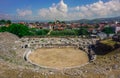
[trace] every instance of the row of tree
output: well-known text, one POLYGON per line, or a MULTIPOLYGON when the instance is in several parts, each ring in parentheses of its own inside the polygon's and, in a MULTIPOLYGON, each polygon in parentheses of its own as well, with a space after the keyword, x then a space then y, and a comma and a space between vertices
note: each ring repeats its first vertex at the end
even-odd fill
POLYGON ((39 30, 35 29, 32 29, 27 27, 27 26, 20 24, 12 24, 8 27, 3 26, 1 27, 0 28, 0 32, 9 32, 14 34, 20 37, 26 36, 30 36, 41 35, 48 35, 46 34, 50 31, 48 30, 43 30, 37 29, 39 30))
MULTIPOLYGON (((18 35, 19 37, 28 36, 47 36, 47 35, 49 31, 50 30, 44 29, 29 28, 29 27, 22 24, 10 24, 10 26, 9 27, 5 27, 5 26, 0 27, 0 32, 7 32, 5 31, 18 35)), ((68 29, 60 31, 52 31, 50 35, 48 36, 81 36, 86 35, 84 36, 89 36, 90 34, 88 31, 88 29, 84 27, 80 27, 79 29, 68 29)), ((105 27, 103 30, 103 32, 107 33, 105 34, 110 34, 114 33, 114 30, 110 27, 105 27)))
POLYGON ((0 24, 11 24, 12 23, 11 20, 2 20, 4 19, 0 20, 0 24))
POLYGON ((50 35, 53 36, 77 36, 76 32, 73 30, 64 30, 60 31, 56 30, 58 31, 52 31, 50 35))

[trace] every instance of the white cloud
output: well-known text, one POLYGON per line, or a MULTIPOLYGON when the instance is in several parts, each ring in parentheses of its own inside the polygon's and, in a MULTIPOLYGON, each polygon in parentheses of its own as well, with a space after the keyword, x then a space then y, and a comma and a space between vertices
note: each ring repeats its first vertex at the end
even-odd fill
POLYGON ((97 18, 102 17, 115 16, 119 16, 120 14, 120 6, 119 8, 120 4, 120 0, 111 0, 108 2, 104 3, 104 2, 100 0, 100 1, 97 2, 89 5, 82 6, 78 6, 73 9, 73 11, 77 11, 79 13, 83 13, 81 14, 85 17, 83 18, 97 18))
POLYGON ((18 9, 16 10, 17 14, 18 15, 14 15, 8 14, 0 13, 0 19, 6 19, 19 20, 23 19, 24 20, 53 20, 57 19, 62 20, 72 20, 85 19, 98 18, 109 17, 120 16, 120 0, 108 0, 108 2, 104 2, 101 0, 95 3, 94 3, 87 5, 72 7, 67 7, 69 6, 62 1, 64 0, 62 0, 57 4, 53 3, 52 6, 51 6, 47 8, 45 8, 39 9, 38 14, 39 15, 35 15, 35 13, 33 17, 32 10, 28 9, 18 9))
POLYGON ((63 0, 61 0, 60 3, 57 4, 53 4, 51 7, 47 8, 40 9, 38 13, 40 17, 41 17, 47 20, 51 20, 52 18, 52 20, 57 19, 62 19, 66 18, 68 10, 67 4, 64 3, 63 0))
POLYGON ((109 17, 116 16, 120 16, 120 0, 110 0, 107 2, 105 2, 101 1, 101 0, 95 3, 87 5, 82 6, 78 6, 70 8, 68 8, 67 4, 64 3, 63 0, 62 0, 57 4, 53 4, 51 7, 47 8, 40 9, 38 13, 41 18, 47 20, 54 20, 56 17, 56 19, 71 20, 86 18, 86 19, 91 18, 96 18, 109 17))
POLYGON ((19 16, 23 16, 21 17, 32 15, 32 10, 26 10, 18 9, 16 10, 18 15, 19 16))
POLYGON ((68 9, 67 6, 68 5, 64 3, 63 0, 60 0, 62 1, 52 8, 55 8, 61 12, 66 13, 68 9))

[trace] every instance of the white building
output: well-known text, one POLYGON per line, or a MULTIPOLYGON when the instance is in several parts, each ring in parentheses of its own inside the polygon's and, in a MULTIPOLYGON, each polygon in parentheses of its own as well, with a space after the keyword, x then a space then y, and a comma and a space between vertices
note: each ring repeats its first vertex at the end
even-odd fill
POLYGON ((116 35, 119 30, 120 32, 120 27, 116 27, 115 29, 116 35))

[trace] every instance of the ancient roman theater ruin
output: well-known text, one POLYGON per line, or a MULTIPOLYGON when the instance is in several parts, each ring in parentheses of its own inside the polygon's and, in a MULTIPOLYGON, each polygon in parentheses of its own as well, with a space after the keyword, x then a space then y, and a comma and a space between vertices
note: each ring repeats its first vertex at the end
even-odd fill
POLYGON ((75 38, 64 38, 56 37, 58 38, 54 37, 48 38, 44 37, 46 38, 21 38, 20 42, 22 42, 21 45, 22 48, 26 48, 26 52, 24 54, 23 58, 28 62, 34 65, 35 65, 46 68, 61 69, 66 68, 70 68, 79 67, 89 63, 89 61, 91 61, 95 59, 95 54, 93 50, 92 49, 92 45, 96 44, 97 39, 91 39, 75 38))

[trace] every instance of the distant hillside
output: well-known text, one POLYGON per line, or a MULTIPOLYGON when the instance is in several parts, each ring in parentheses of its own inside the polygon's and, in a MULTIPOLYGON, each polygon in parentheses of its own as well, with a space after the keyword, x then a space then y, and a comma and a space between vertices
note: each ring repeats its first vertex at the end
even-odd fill
POLYGON ((71 22, 78 23, 95 23, 108 22, 112 22, 119 21, 120 23, 120 16, 116 17, 106 18, 99 18, 90 20, 88 19, 75 20, 69 21, 65 21, 68 23, 73 23, 71 22))
MULTIPOLYGON (((88 19, 84 19, 76 20, 67 21, 63 20, 67 23, 95 23, 108 22, 112 22, 119 21, 120 23, 120 16, 116 17, 106 18, 102 18, 90 19, 92 20, 88 19)), ((16 23, 19 22, 29 22, 27 23, 32 22, 37 22, 35 21, 39 22, 43 22, 46 23, 50 21, 56 21, 54 20, 11 20, 11 21, 16 23)), ((58 20, 59 20, 59 19, 58 18, 58 20)))

